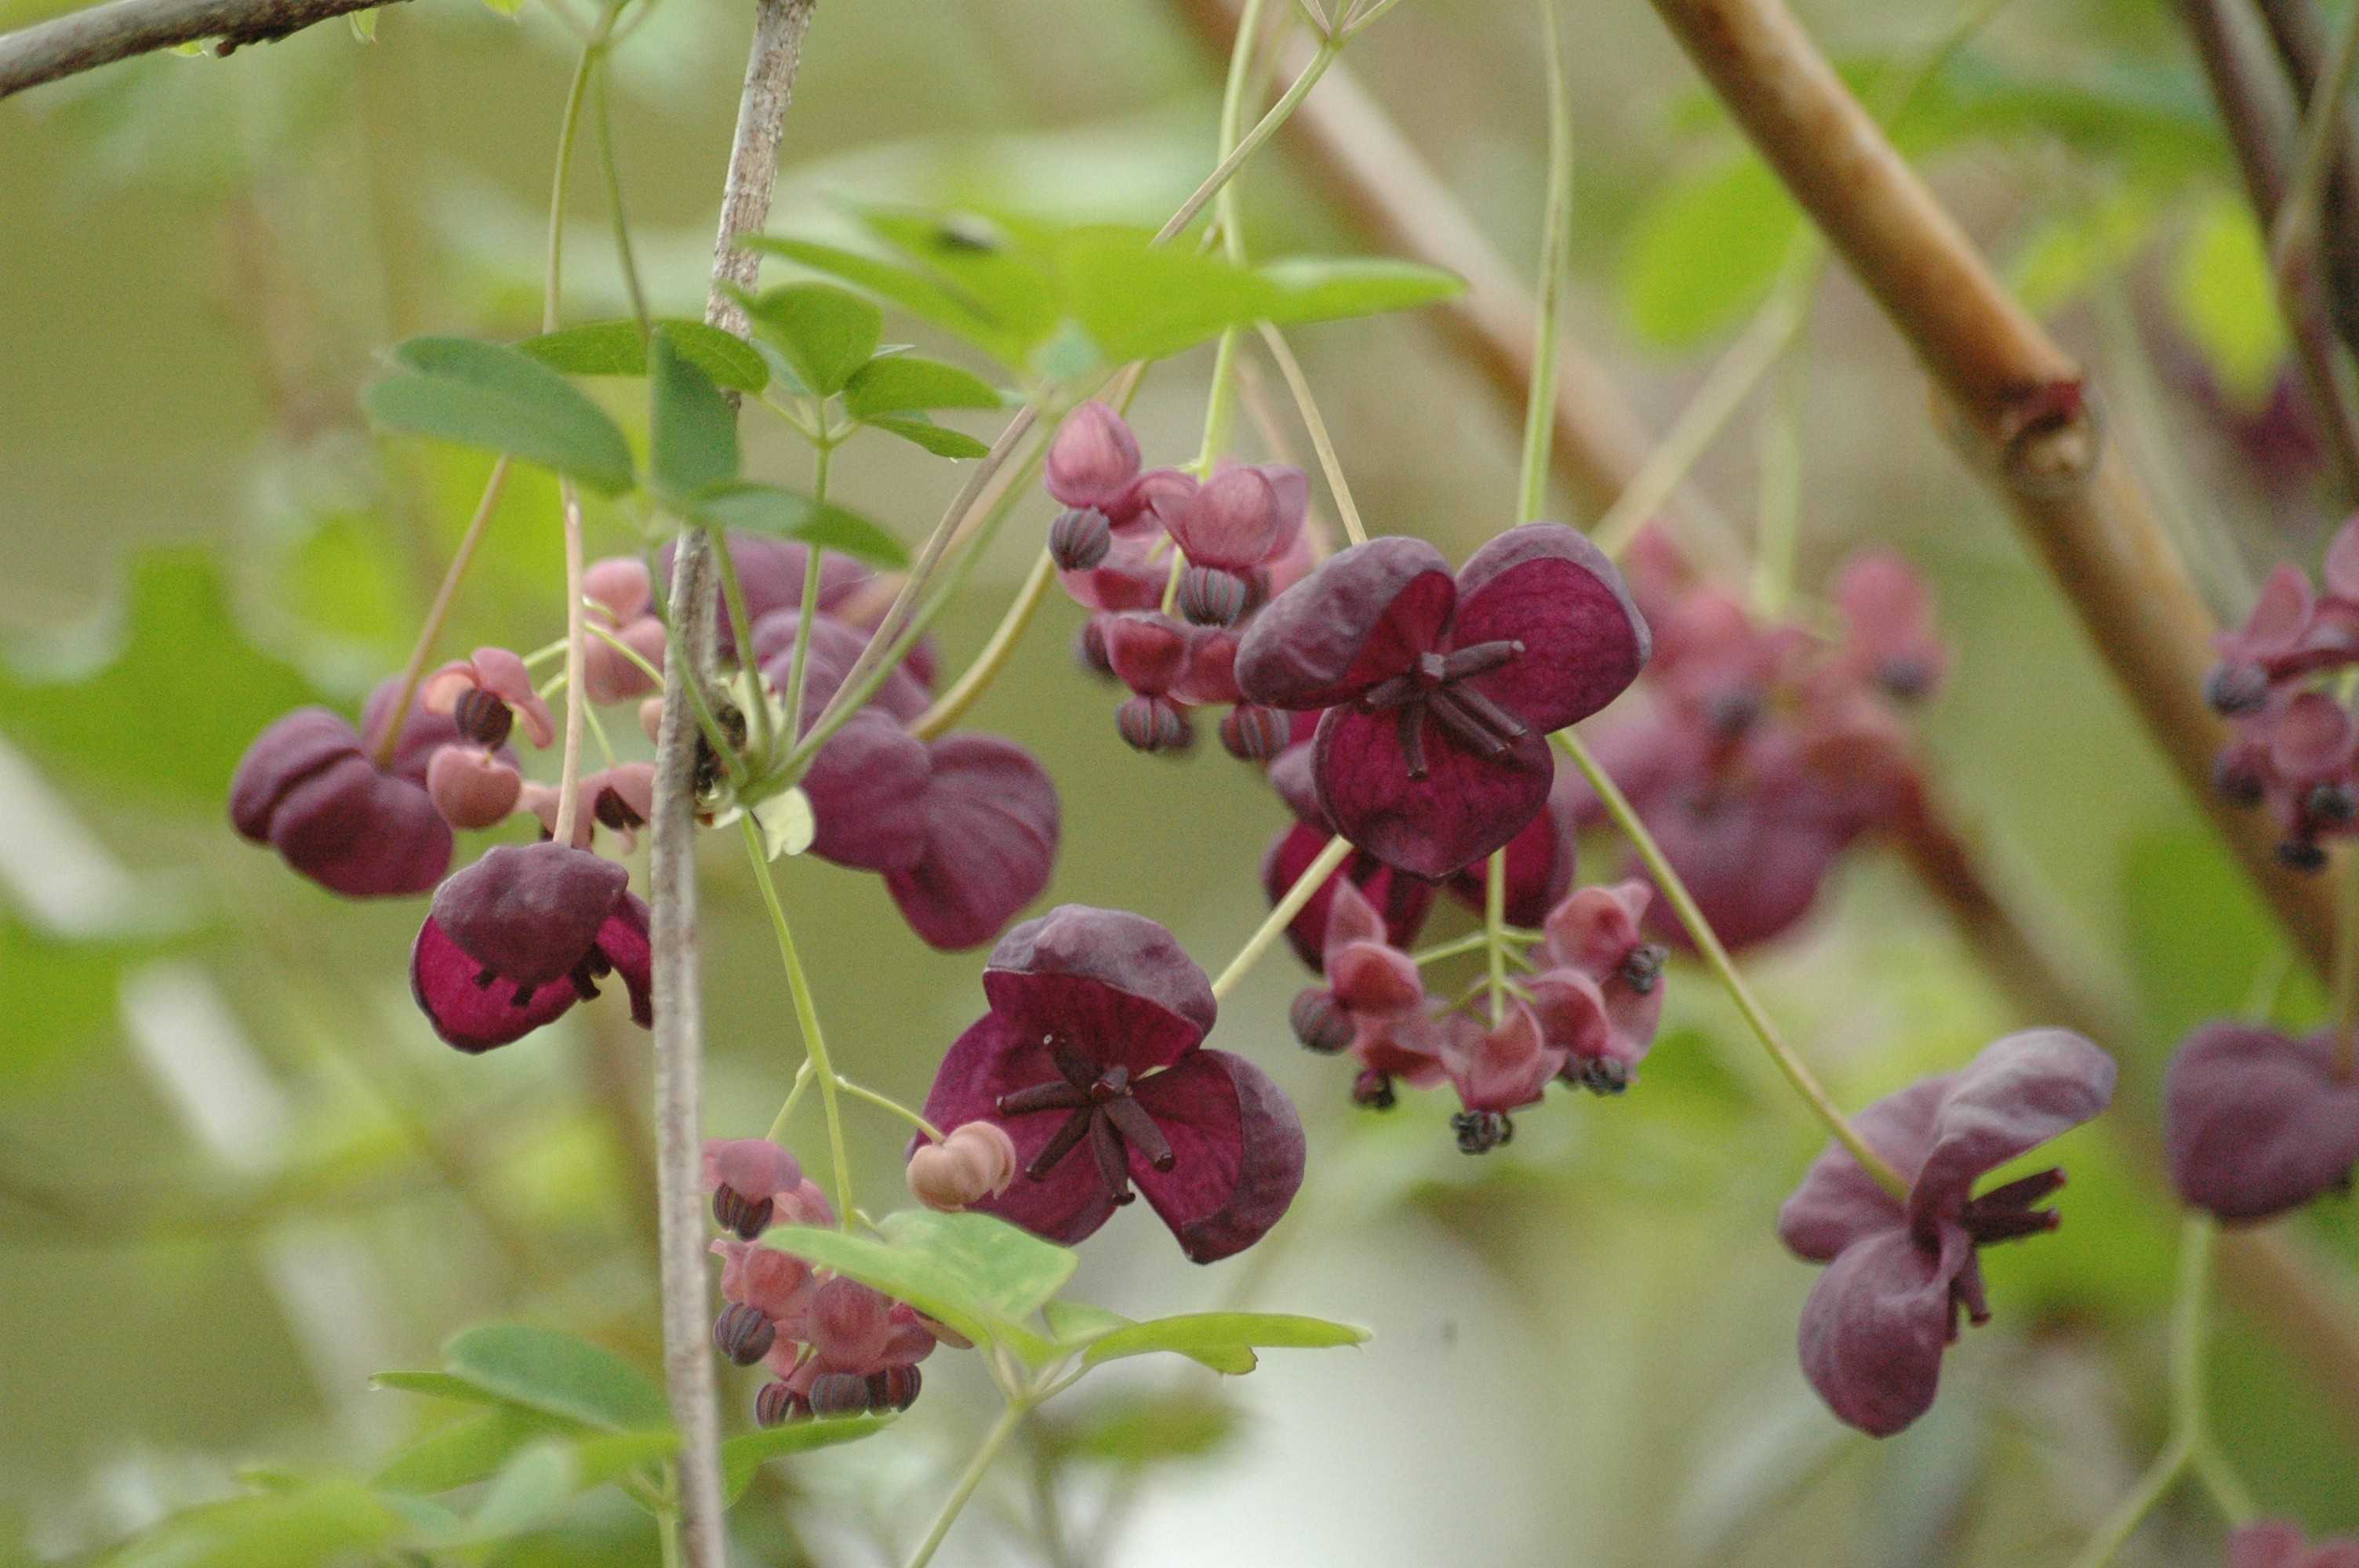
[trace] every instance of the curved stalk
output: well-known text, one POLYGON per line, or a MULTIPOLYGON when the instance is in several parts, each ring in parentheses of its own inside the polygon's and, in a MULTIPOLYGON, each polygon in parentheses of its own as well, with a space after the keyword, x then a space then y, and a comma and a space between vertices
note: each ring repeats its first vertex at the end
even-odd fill
POLYGON ((1211 982, 1215 1000, 1223 999, 1277 939, 1323 883, 1343 863, 1354 848, 1340 834, 1334 836, 1303 871, 1221 974, 1211 982))
POLYGON ((1057 574, 1053 558, 1045 549, 1037 558, 1000 622, 975 660, 955 683, 908 726, 910 733, 921 739, 933 739, 954 724, 997 675, 1034 618, 1057 574))

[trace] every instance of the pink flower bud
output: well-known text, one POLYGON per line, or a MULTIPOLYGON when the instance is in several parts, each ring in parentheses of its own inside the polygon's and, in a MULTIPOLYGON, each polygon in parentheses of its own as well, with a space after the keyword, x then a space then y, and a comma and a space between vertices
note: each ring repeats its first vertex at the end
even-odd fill
POLYGON ((1006 1190, 1016 1172, 1016 1155, 1013 1142, 1004 1130, 991 1122, 975 1121, 952 1130, 941 1143, 923 1143, 910 1154, 906 1176, 913 1195, 928 1207, 953 1212, 1006 1190))
POLYGON ((809 1341, 821 1358, 833 1368, 864 1368, 874 1365, 884 1350, 891 1333, 890 1303, 880 1292, 859 1281, 838 1275, 821 1283, 810 1303, 809 1316, 809 1341))
MULTIPOLYGON (((584 688, 593 703, 609 704, 637 697, 656 689, 657 684, 639 665, 600 636, 592 635, 584 648, 584 688)), ((652 616, 644 616, 624 623, 614 634, 648 664, 659 670, 665 666, 666 633, 662 623, 652 616)))
POLYGON ((635 557, 606 557, 591 564, 582 576, 583 597, 605 608, 610 621, 618 625, 639 617, 652 603, 652 582, 645 563, 635 557))
POLYGON ((524 784, 518 772, 492 754, 469 746, 451 745, 437 751, 428 767, 428 792, 439 812, 456 828, 474 830, 491 827, 505 819, 516 806, 524 784))
POLYGON ((1082 405, 1067 416, 1051 443, 1046 461, 1046 484, 1051 495, 1069 507, 1101 506, 1115 498, 1138 473, 1141 460, 1138 441, 1125 420, 1109 406, 1093 401, 1082 405))

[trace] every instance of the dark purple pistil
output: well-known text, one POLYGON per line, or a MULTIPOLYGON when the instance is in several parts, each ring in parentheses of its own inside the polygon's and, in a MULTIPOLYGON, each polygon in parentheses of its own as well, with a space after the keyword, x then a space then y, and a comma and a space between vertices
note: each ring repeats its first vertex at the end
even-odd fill
POLYGON ((1000 1115, 1010 1116, 1048 1109, 1063 1109, 1071 1112, 1025 1169, 1026 1177, 1039 1182, 1086 1140, 1108 1199, 1118 1205, 1131 1203, 1126 1149, 1135 1144, 1157 1171, 1169 1171, 1177 1159, 1165 1136, 1132 1096, 1128 1069, 1121 1065, 1102 1071, 1067 1043, 1052 1037, 1046 1043, 1060 1076, 998 1097, 995 1103, 1000 1115))
POLYGON ((2061 1221, 2057 1210, 2033 1207, 2065 1185, 2064 1172, 2052 1168, 1995 1188, 1967 1203, 1957 1220, 1978 1247, 2054 1230, 2061 1221))
POLYGON ((1470 645, 1446 654, 1422 653, 1408 672, 1375 685, 1358 697, 1358 706, 1369 712, 1397 709, 1400 739, 1411 778, 1422 779, 1428 773, 1423 730, 1429 716, 1480 755, 1494 759, 1504 757, 1528 729, 1521 720, 1465 682, 1510 664, 1526 651, 1524 643, 1515 640, 1499 640, 1470 645))

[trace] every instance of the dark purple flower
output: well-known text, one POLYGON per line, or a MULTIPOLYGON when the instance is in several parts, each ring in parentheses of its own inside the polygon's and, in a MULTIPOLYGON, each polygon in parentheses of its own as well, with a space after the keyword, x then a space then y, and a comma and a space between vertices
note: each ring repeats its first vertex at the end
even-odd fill
POLYGON ((1854 1119, 1862 1138, 1911 1184, 1905 1204, 1886 1192, 1840 1143, 1830 1143, 1779 1212, 1779 1237, 1799 1258, 1828 1265, 1801 1312, 1799 1347, 1804 1373, 1838 1418, 1875 1436, 1890 1436, 1924 1413, 1935 1397, 1942 1353, 1957 1335, 1960 1311, 1979 1325, 1989 1317, 1976 1254, 1979 1247, 2055 1229, 2057 1212, 2034 1206, 2064 1184, 2061 1169, 2050 1169, 1973 1195, 1976 1179, 2099 1114, 2110 1101, 2117 1071, 2111 1058, 2083 1037, 2058 1028, 2004 1036, 1958 1073, 1927 1078, 1871 1106, 1854 1119))
POLYGON ((1560 524, 1532 524, 1510 530, 1484 546, 1453 581, 1440 553, 1419 539, 1384 537, 1343 551, 1257 612, 1236 654, 1235 678, 1247 699, 1285 709, 1325 708, 1315 740, 1317 788, 1331 821, 1356 845, 1406 871, 1446 878, 1514 838, 1546 805, 1554 771, 1545 737, 1599 710, 1629 686, 1647 660, 1650 636, 1612 563, 1586 537, 1560 524))
MULTIPOLYGON (((1414 942, 1422 928, 1438 888, 1434 881, 1399 871, 1366 852, 1355 849, 1311 896, 1288 928, 1288 944, 1310 968, 1323 972, 1322 951, 1328 940, 1330 914, 1338 889, 1349 882, 1381 914, 1388 943, 1404 947, 1414 942)), ((1267 771, 1268 781, 1296 815, 1297 823, 1280 833, 1265 854, 1261 871, 1263 888, 1274 907, 1331 842, 1333 835, 1318 800, 1311 767, 1313 748, 1304 741, 1282 752, 1267 771)))
POLYGON ((441 885, 413 946, 411 975, 414 996, 442 1040, 463 1052, 478 1053, 512 1042, 597 994, 596 981, 611 973, 620 975, 629 991, 633 1020, 645 1028, 652 1022, 647 906, 629 892, 624 867, 568 845, 542 843, 497 847, 441 885))
POLYGON ((2228 1538, 2225 1568, 2359 1568, 2359 1538, 2339 1537, 2310 1544, 2299 1525, 2278 1520, 2263 1520, 2237 1528, 2228 1538))
MULTIPOLYGON (((1060 839, 1060 807, 1054 785, 1030 752, 999 737, 968 731, 921 741, 904 728, 929 706, 927 688, 904 669, 891 674, 869 703, 827 741, 799 784, 810 800, 816 830, 811 851, 835 863, 878 873, 917 935, 937 948, 968 948, 988 941, 1048 885, 1060 839)), ((812 620, 804 708, 808 726, 832 697, 865 641, 862 633, 824 614, 812 620)), ((767 615, 756 627, 756 650, 766 676, 783 685, 790 669, 798 617, 792 611, 767 615)))
POLYGON ((2289 1211, 2349 1183, 2359 1158, 2359 1082, 2339 1072, 2332 1030, 2299 1039, 2260 1027, 2225 1021, 2205 1024, 2189 1036, 2170 1062, 2164 1090, 2164 1145, 2173 1183, 2183 1202, 2231 1222, 2261 1220, 2289 1211))
MULTIPOLYGON (((732 532, 726 537, 745 600, 749 622, 757 623, 775 612, 797 611, 800 606, 809 561, 808 548, 800 543, 732 532)), ((864 641, 894 598, 893 585, 870 568, 844 556, 822 552, 817 609, 857 631, 864 641)), ((919 681, 930 682, 935 676, 937 654, 932 639, 927 636, 914 644, 900 666, 919 681)), ((715 576, 715 623, 718 649, 723 658, 734 658, 734 636, 715 576)), ((671 576, 673 546, 666 544, 656 552, 656 571, 660 581, 668 587, 671 576)))
POLYGON ((416 894, 434 887, 449 869, 453 835, 428 793, 427 779, 433 753, 462 738, 451 717, 410 704, 390 766, 380 771, 374 759, 374 738, 381 733, 400 681, 396 677, 379 685, 364 708, 362 730, 324 707, 298 709, 271 725, 249 747, 232 782, 230 808, 233 824, 243 838, 275 848, 293 869, 333 892, 353 897, 416 894))
POLYGON ((1549 1043, 1566 1051, 1566 1079, 1600 1093, 1617 1093, 1627 1087, 1655 1039, 1662 1011, 1664 948, 1643 938, 1640 925, 1654 894, 1650 884, 1636 879, 1613 887, 1582 887, 1548 914, 1543 943, 1530 955, 1537 970, 1526 982, 1532 1011, 1549 1043))
POLYGON ((1252 1245, 1283 1216, 1301 1181, 1306 1147, 1297 1114, 1282 1092, 1250 1061, 1201 1045, 1218 1011, 1205 976, 1162 925, 1133 914, 1069 904, 1013 928, 994 951, 983 979, 991 1011, 961 1036, 942 1062, 923 1111, 945 1131, 975 1121, 995 1122, 1013 1140, 1023 1172, 1005 1193, 973 1205, 1064 1245, 1092 1235, 1138 1187, 1193 1261, 1212 1262, 1252 1245))

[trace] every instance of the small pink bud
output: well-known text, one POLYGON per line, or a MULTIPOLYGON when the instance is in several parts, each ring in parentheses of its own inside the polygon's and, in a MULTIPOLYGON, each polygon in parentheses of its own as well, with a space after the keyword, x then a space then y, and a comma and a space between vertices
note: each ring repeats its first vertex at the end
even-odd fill
POLYGON ((439 812, 455 827, 470 830, 488 828, 502 821, 516 807, 524 785, 520 773, 494 755, 469 746, 447 745, 435 752, 428 769, 428 792, 439 812))
POLYGON ((636 557, 605 557, 589 565, 582 577, 583 597, 604 608, 612 623, 618 624, 636 619, 652 604, 652 584, 646 564, 636 557))
POLYGON ((660 697, 651 697, 641 703, 638 711, 640 727, 651 743, 658 741, 664 703, 660 697))
POLYGON ((880 1292, 856 1281, 838 1275, 821 1284, 810 1305, 809 1343, 832 1368, 871 1366, 881 1355, 891 1334, 890 1303, 880 1292))
POLYGON ((1076 407, 1064 420, 1051 443, 1046 461, 1046 484, 1051 495, 1069 507, 1101 506, 1115 498, 1138 473, 1141 458, 1137 439, 1125 420, 1106 405, 1093 401, 1076 407))
MULTIPOLYGON (((657 684, 637 663, 601 637, 591 635, 584 650, 584 688, 592 702, 605 705, 640 697, 656 689, 657 684)), ((625 622, 614 634, 658 671, 665 667, 666 634, 662 623, 650 615, 625 622)))

